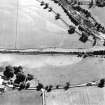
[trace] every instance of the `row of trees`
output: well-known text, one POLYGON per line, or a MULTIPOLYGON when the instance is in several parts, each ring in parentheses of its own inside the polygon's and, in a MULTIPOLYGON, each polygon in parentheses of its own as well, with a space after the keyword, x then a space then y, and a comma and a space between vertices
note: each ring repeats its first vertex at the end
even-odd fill
POLYGON ((71 82, 65 82, 67 83, 63 86, 58 85, 54 86, 52 85, 46 86, 44 87, 45 86, 41 83, 40 82, 36 88, 37 91, 39 91, 43 88, 48 92, 51 92, 53 90, 60 89, 64 89, 66 91, 71 88, 80 87, 92 86, 96 86, 100 88, 103 88, 105 85, 105 79, 103 78, 101 79, 97 82, 95 82, 95 81, 84 84, 77 85, 73 86, 69 83, 71 82))

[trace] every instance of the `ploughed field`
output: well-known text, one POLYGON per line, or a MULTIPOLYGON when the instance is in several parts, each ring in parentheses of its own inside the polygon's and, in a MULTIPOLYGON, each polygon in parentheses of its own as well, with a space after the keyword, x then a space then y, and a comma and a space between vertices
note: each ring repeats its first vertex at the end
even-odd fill
MULTIPOLYGON (((66 82, 70 82, 72 85, 79 84, 91 81, 101 79, 99 78, 105 77, 105 59, 100 57, 90 57, 83 59, 84 58, 68 55, 27 55, 7 54, 0 54, 0 70, 2 73, 4 67, 9 64, 14 66, 15 65, 22 65, 26 73, 33 73, 38 80, 46 86, 47 85, 54 85, 54 86, 58 84, 63 85, 65 85, 66 82)), ((102 89, 94 87, 88 88, 78 88, 69 90, 65 92, 63 90, 57 91, 53 91, 47 95, 47 105, 104 105, 104 88, 102 89), (62 100, 64 99, 65 101, 62 100)), ((40 93, 39 93, 35 91, 19 91, 21 92, 13 91, 7 91, 6 93, 1 96, 0 97, 0 101, 1 105, 41 105, 42 103, 42 98, 40 97, 40 93)))

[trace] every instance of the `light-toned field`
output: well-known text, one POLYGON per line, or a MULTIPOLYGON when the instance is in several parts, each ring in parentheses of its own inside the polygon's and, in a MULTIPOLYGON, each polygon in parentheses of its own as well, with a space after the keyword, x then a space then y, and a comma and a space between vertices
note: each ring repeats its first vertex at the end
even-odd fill
POLYGON ((80 88, 70 89, 67 91, 62 90, 61 92, 61 90, 53 91, 52 92, 47 94, 46 97, 46 105, 105 105, 105 88, 102 89, 94 87, 90 87, 86 88, 87 87, 83 88, 80 88))
MULTIPOLYGON (((50 84, 54 85, 59 84, 64 85, 66 81, 67 82, 70 81, 72 85, 77 84, 83 83, 99 79, 103 77, 105 77, 105 59, 103 58, 88 58, 84 59, 75 57, 77 56, 63 55, 25 55, 5 54, 0 54, 0 60, 1 70, 2 72, 2 67, 9 64, 14 65, 22 65, 27 73, 33 73, 37 79, 38 79, 45 85, 50 85, 50 84)), ((49 95, 48 93, 47 105, 91 105, 104 105, 104 89, 92 88, 77 88, 67 91, 66 93, 62 91, 52 92, 49 95), (62 100, 65 99, 65 101, 62 100), (73 99, 74 96, 74 101, 73 99), (88 101, 89 99, 89 103, 88 101)), ((2 105, 40 105, 42 100, 40 99, 41 97, 39 96, 40 94, 34 91, 31 92, 27 91, 29 92, 24 91, 20 92, 12 91, 14 92, 9 91, 2 96, 0 96, 0 103, 2 103, 2 105)))
POLYGON ((100 57, 94 58, 96 57, 90 57, 83 59, 79 57, 79 58, 75 56, 67 55, 29 55, 25 56, 27 55, 8 54, 0 54, 0 63, 1 67, 5 66, 6 65, 22 65, 24 67, 24 71, 32 73, 36 76, 35 77, 45 84, 61 84, 66 82, 69 81, 72 83, 70 84, 78 84, 90 81, 96 80, 105 76, 105 59, 100 57), (47 74, 47 78, 46 76, 47 74))
POLYGON ((27 91, 19 91, 21 92, 15 91, 9 91, 5 93, 2 95, 0 95, 0 105, 42 105, 42 97, 40 97, 41 92, 40 94, 40 92, 33 91, 29 91, 25 90, 27 91))
MULTIPOLYGON (((35 0, 4 0, 0 0, 0 42, 0 48, 5 48, 12 49, 17 48, 17 49, 36 48, 57 47, 66 48, 88 48, 92 47, 92 44, 89 42, 85 44, 84 44, 79 41, 78 42, 79 36, 77 35, 68 35, 66 30, 67 30, 66 26, 60 21, 55 21, 53 13, 48 13, 48 11, 47 10, 43 10, 39 3, 35 0), (17 11, 18 9, 18 13, 17 11)), ((105 22, 105 18, 104 20, 105 12, 105 8, 94 8, 90 10, 99 22, 100 21, 103 25, 105 22)), ((53 7, 56 12, 61 13, 61 15, 67 22, 71 24, 71 23, 65 15, 61 8, 59 7, 49 0, 43 0, 50 3, 49 4, 53 7)))
MULTIPOLYGON (((65 48, 88 48, 92 47, 90 42, 84 44, 78 41, 79 36, 77 35, 68 35, 66 31, 67 29, 65 25, 62 22, 54 20, 54 16, 52 13, 48 13, 47 10, 43 10, 39 5, 39 3, 34 0, 0 0, 0 48, 14 49, 15 48, 19 49, 34 48, 58 47, 65 48)), ((46 85, 49 84, 54 84, 52 85, 61 84, 65 84, 65 82, 70 81, 72 85, 73 84, 78 84, 90 81, 99 79, 105 76, 105 59, 101 58, 85 58, 87 59, 78 58, 74 56, 66 55, 67 56, 61 55, 27 55, 4 54, 0 54, 0 71, 3 71, 2 67, 9 64, 14 65, 22 65, 27 73, 33 73, 40 81, 46 85)), ((47 101, 48 101, 47 105, 81 105, 81 104, 86 105, 104 105, 103 103, 104 98, 103 89, 98 89, 94 88, 84 89, 80 89, 72 90, 74 95, 74 102, 73 100, 73 96, 69 97, 70 93, 68 90, 67 93, 68 95, 61 91, 56 93, 55 92, 48 95, 49 96, 47 101), (86 97, 90 98, 88 102, 86 97), (86 96, 88 95, 86 94, 92 94, 90 95, 86 96), (66 100, 64 102, 63 98, 66 100), (64 94, 65 98, 63 97, 63 96, 64 94), (57 94, 56 96, 54 95, 57 94), (82 95, 77 95, 80 94, 82 95), (67 101, 66 99, 67 96, 67 101), (73 102, 70 101, 72 100, 73 102)), ((32 91, 24 91, 20 92, 14 91, 8 91, 8 92, 1 96, 0 97, 0 105, 41 105, 42 101, 39 93, 32 91)), ((90 11, 92 11, 94 16, 103 24, 105 23, 105 18, 104 20, 105 12, 105 8, 100 9, 98 8, 94 8, 90 11)), ((67 22, 71 24, 71 23, 65 15, 61 9, 61 8, 55 5, 51 2, 48 0, 44 1, 49 2, 56 11, 62 14, 62 16, 67 22)))

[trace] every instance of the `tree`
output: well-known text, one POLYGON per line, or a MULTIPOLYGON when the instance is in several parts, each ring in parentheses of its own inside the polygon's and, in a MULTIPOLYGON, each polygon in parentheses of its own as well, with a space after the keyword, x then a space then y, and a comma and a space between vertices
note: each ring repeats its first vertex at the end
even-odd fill
POLYGON ((20 72, 23 72, 23 67, 21 66, 16 66, 12 67, 14 68, 14 74, 16 74, 20 72))
POLYGON ((14 81, 14 83, 20 84, 18 83, 23 82, 26 80, 26 75, 24 73, 20 72, 19 71, 16 75, 16 79, 14 81))
POLYGON ((103 88, 105 83, 105 79, 101 79, 98 85, 98 87, 103 88))
POLYGON ((30 83, 29 82, 25 84, 27 85, 25 87, 27 90, 30 86, 30 83))
POLYGON ((38 83, 37 87, 36 85, 37 91, 39 91, 43 88, 44 88, 43 84, 42 83, 38 83))
POLYGON ((20 85, 18 90, 21 91, 19 90, 25 89, 25 83, 23 81, 20 85))
POLYGON ((70 34, 74 34, 75 32, 75 27, 71 25, 69 27, 68 33, 70 34))
POLYGON ((34 79, 34 76, 31 74, 27 74, 27 80, 28 80, 30 81, 34 79))
POLYGON ((64 85, 64 90, 68 90, 69 89, 70 83, 68 82, 67 81, 65 87, 64 85))
POLYGON ((59 89, 60 85, 56 85, 56 89, 59 89))
POLYGON ((13 67, 9 65, 10 66, 6 66, 4 71, 3 74, 7 79, 13 78, 14 76, 14 71, 13 67))
POLYGON ((53 87, 52 85, 48 85, 50 86, 46 86, 45 88, 47 92, 51 92, 51 91, 53 87))

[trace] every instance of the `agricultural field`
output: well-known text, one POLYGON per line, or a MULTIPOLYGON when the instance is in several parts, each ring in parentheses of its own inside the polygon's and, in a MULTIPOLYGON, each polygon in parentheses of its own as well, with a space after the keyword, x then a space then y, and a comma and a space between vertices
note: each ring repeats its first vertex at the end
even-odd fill
MULTIPOLYGON (((4 0, 0 0, 0 42, 0 48, 15 49, 19 49, 38 48, 59 47, 60 48, 90 48, 92 47, 92 43, 88 42, 85 44, 79 41, 78 40, 80 36, 76 35, 77 34, 69 35, 67 32, 68 29, 67 28, 60 20, 57 21, 53 18, 56 16, 52 13, 48 13, 48 11, 43 9, 40 5, 36 0, 4 0), (5 44, 4 42, 5 39, 5 44)), ((101 23, 104 25, 105 21, 104 17, 105 13, 104 8, 100 8, 102 9, 96 7, 91 9, 90 10, 95 18, 101 23)), ((69 23, 72 24, 70 20, 68 18, 64 13, 62 9, 49 0, 45 0, 45 2, 47 2, 53 7, 56 12, 61 13, 62 18, 69 23)))
POLYGON ((64 83, 70 80, 71 84, 78 84, 82 83, 99 79, 103 77, 104 79, 105 75, 105 59, 100 57, 88 57, 84 59, 82 57, 78 57, 69 55, 29 55, 25 56, 27 55, 8 54, 0 54, 1 61, 0 59, 1 70, 2 72, 2 67, 5 67, 7 65, 22 65, 26 73, 33 73, 37 79, 41 81, 42 83, 47 84, 53 84, 55 85, 59 83, 60 84, 64 83), (46 76, 47 74, 47 78, 46 76))
POLYGON ((84 88, 80 88, 70 89, 67 91, 62 90, 62 91, 60 90, 54 91, 50 93, 49 92, 46 96, 46 105, 104 105, 105 103, 105 88, 102 89, 94 87, 90 87, 86 88, 86 87, 84 88))
MULTIPOLYGON (((68 55, 27 55, 7 54, 0 54, 0 63, 1 67, 0 68, 1 72, 3 71, 3 67, 10 64, 11 65, 22 65, 26 73, 30 73, 34 74, 37 79, 46 86, 47 85, 52 85, 54 86, 58 84, 63 85, 65 85, 66 82, 70 82, 71 84, 72 85, 79 84, 91 81, 100 79, 105 77, 105 59, 100 57, 101 58, 89 57, 91 58, 86 58, 84 59, 79 57, 68 55)), ((104 105, 104 94, 105 90, 104 88, 90 87, 87 88, 85 87, 81 88, 70 89, 67 91, 62 90, 52 91, 51 93, 47 93, 46 96, 46 104, 49 105, 104 105)), ((40 93, 39 93, 35 91, 19 91, 21 92, 15 91, 7 91, 6 93, 0 96, 0 103, 2 103, 2 105, 42 105, 42 97, 40 97, 40 93)))
POLYGON ((13 90, 15 91, 8 90, 7 92, 2 95, 0 95, 0 104, 3 105, 42 105, 42 97, 40 95, 41 93, 40 92, 32 91, 26 91, 28 90, 24 91, 17 91, 13 90))
MULTIPOLYGON (((39 3, 35 0, 0 0, 0 48, 7 49, 18 49, 51 48, 92 48, 92 43, 88 42, 84 44, 79 41, 78 42, 79 36, 75 34, 69 36, 67 32, 67 27, 60 21, 55 21, 54 14, 50 13, 49 14, 47 10, 43 10, 39 3)), ((47 55, 49 54, 43 55, 29 55, 7 54, 0 54, 0 74, 1 74, 5 66, 9 65, 16 66, 21 65, 26 73, 30 73, 34 74, 35 78, 45 85, 65 85, 66 82, 70 82, 72 86, 73 85, 79 84, 100 79, 105 77, 105 58, 99 57, 88 57, 84 59, 80 57, 68 55, 59 55, 61 54, 53 55, 47 55)), ((105 105, 105 88, 102 89, 95 87, 81 88, 69 89, 68 91, 60 90, 54 91, 46 94, 46 104, 49 105, 105 105)), ((41 92, 31 91, 19 91, 21 92, 15 91, 7 90, 6 94, 0 95, 0 105, 42 105, 42 97, 40 96, 41 92)), ((105 8, 97 8, 97 7, 90 10, 94 16, 98 21, 104 25, 105 21, 104 16, 105 18, 105 8)), ((68 19, 64 13, 62 9, 49 0, 44 0, 52 6, 56 12, 61 13, 62 18, 69 23, 72 24, 68 19)), ((101 45, 96 45, 99 46, 101 45)))

